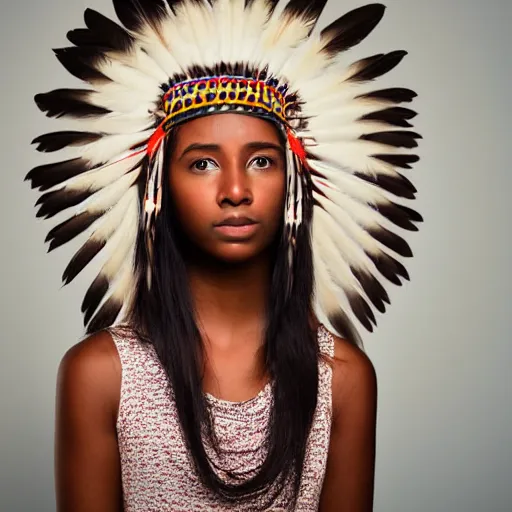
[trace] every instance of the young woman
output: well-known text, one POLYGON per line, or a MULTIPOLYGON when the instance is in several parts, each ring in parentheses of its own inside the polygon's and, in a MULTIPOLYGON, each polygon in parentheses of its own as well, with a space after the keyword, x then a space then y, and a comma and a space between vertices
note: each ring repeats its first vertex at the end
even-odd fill
POLYGON ((370 330, 374 317, 368 301, 382 312, 389 299, 376 274, 398 283, 408 274, 395 256, 410 256, 407 243, 387 226, 414 229, 421 216, 389 197, 414 198, 414 187, 394 167, 406 167, 418 158, 399 148, 413 149, 418 134, 405 129, 414 112, 396 105, 415 96, 407 88, 355 93, 350 87, 377 77, 398 64, 402 51, 361 60, 342 73, 334 57, 366 36, 382 17, 383 7, 375 4, 347 13, 314 38, 310 34, 325 3, 292 1, 281 7, 268 0, 167 1, 113 2, 124 29, 94 11, 86 10, 86 27, 67 34, 76 47, 56 52, 66 69, 92 84, 92 90, 58 90, 35 97, 47 115, 79 117, 84 130, 51 133, 37 138, 40 150, 76 149, 76 158, 32 170, 28 177, 43 191, 39 214, 48 217, 79 205, 75 215, 49 232, 52 250, 92 226, 91 234, 63 273, 67 284, 99 253, 107 256, 82 305, 90 336, 68 350, 59 367, 56 428, 56 493, 59 512, 265 510, 372 511, 376 423, 376 377, 371 363, 362 350, 350 314, 370 330))

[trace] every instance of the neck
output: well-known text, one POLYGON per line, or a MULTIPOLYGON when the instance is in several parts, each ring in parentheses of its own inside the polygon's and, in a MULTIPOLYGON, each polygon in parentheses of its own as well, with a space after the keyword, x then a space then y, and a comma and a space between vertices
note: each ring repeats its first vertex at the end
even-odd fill
POLYGON ((205 264, 204 258, 200 265, 192 261, 188 265, 188 271, 191 294, 200 327, 208 333, 221 331, 227 334, 231 333, 236 338, 241 331, 262 333, 265 325, 271 274, 271 263, 269 254, 263 254, 253 260, 239 264, 216 262, 209 262, 205 264))

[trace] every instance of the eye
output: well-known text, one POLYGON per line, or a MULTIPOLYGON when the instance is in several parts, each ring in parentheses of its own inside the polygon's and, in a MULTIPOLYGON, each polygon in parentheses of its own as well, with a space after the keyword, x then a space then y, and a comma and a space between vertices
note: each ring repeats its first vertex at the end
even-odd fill
POLYGON ((258 169, 265 169, 270 167, 273 163, 273 162, 270 158, 261 156, 258 156, 251 161, 251 166, 253 166, 257 168, 258 169))
POLYGON ((202 172, 216 169, 217 165, 212 160, 208 159, 200 159, 202 160, 198 160, 192 164, 192 169, 198 171, 202 172))

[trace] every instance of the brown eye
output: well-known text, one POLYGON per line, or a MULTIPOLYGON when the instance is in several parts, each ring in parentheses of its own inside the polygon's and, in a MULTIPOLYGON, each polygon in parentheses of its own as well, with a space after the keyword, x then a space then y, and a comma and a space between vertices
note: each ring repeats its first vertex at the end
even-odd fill
POLYGON ((196 161, 192 166, 193 170, 203 172, 211 170, 217 168, 216 164, 211 160, 207 159, 203 159, 196 161))
POLYGON ((252 166, 256 167, 258 169, 264 169, 268 168, 273 164, 272 160, 266 157, 259 156, 252 160, 251 165, 252 166))

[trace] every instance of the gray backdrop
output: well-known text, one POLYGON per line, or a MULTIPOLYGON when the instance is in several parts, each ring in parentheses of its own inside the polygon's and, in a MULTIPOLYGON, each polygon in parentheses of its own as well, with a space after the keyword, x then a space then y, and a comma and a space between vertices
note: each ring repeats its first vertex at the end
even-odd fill
MULTIPOLYGON (((375 511, 380 512, 503 512, 512 510, 512 431, 509 320, 512 316, 509 267, 511 240, 509 225, 512 171, 509 167, 511 103, 510 94, 512 1, 502 0, 387 0, 388 9, 382 24, 355 53, 358 57, 400 48, 408 49, 409 57, 381 83, 408 86, 418 91, 416 128, 425 136, 420 148, 422 159, 411 172, 420 192, 416 206, 427 219, 419 234, 410 238, 416 256, 410 266, 413 283, 392 290, 393 305, 379 323, 377 333, 366 337, 367 350, 375 365, 379 381, 379 405, 375 511)), ((54 511, 53 478, 53 431, 56 370, 63 353, 83 335, 79 306, 91 273, 85 275, 69 288, 60 289, 60 276, 75 247, 66 247, 46 257, 43 241, 51 224, 35 220, 32 205, 37 197, 21 179, 29 169, 45 160, 28 146, 33 137, 60 126, 39 114, 31 98, 35 93, 78 84, 57 62, 50 49, 66 45, 65 31, 82 25, 82 9, 89 6, 113 16, 109 0, 19 0, 2 5, 1 23, 2 93, 1 98, 2 198, 0 202, 2 226, 0 384, 0 511, 54 511)), ((322 21, 362 4, 356 0, 331 0, 322 21)))

